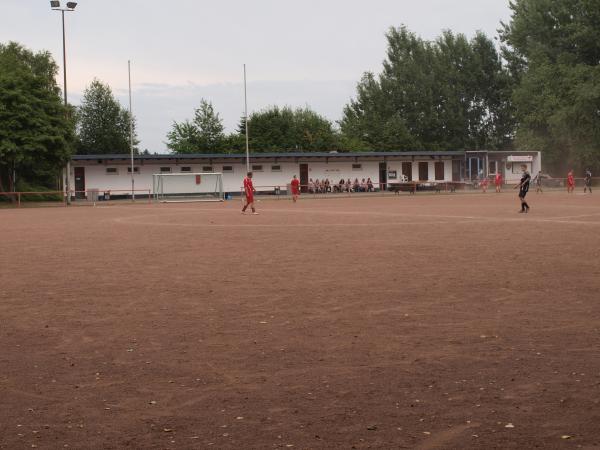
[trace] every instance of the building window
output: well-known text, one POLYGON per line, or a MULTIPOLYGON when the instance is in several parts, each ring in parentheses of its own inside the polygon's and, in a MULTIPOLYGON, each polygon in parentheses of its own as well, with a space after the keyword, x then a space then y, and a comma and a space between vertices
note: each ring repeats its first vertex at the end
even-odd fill
POLYGON ((355 171, 361 171, 362 169, 362 164, 352 164, 352 170, 355 171))
MULTIPOLYGON (((140 172, 140 168, 134 166, 134 174, 139 174, 140 172)), ((127 171, 130 175, 131 173, 131 168, 132 167, 128 166, 127 171)))
POLYGON ((444 175, 444 162, 438 161, 440 162, 435 162, 434 168, 435 170, 435 180, 438 181, 444 180, 445 176, 444 175))
POLYGON ((203 166, 202 168, 202 172, 213 172, 213 167, 211 166, 203 166))
POLYGON ((191 167, 189 166, 184 166, 180 167, 180 172, 189 172, 187 173, 191 172, 191 167))
POLYGON ((281 172, 281 166, 279 165, 272 165, 271 167, 271 171, 274 172, 281 172))
POLYGON ((492 175, 494 175, 497 173, 498 161, 489 161, 489 168, 488 173, 492 175))
POLYGON ((263 170, 263 166, 261 165, 252 165, 252 171, 255 172, 262 172, 263 170))
POLYGON ((171 173, 171 167, 160 167, 160 173, 171 173))
POLYGON ((106 174, 109 175, 118 175, 118 169, 114 167, 107 167, 106 170, 106 174))
POLYGON ((522 172, 521 166, 523 165, 526 166, 527 172, 528 170, 531 174, 531 163, 519 162, 513 162, 512 165, 512 174, 521 174, 522 172))
POLYGON ((223 173, 228 172, 233 172, 234 170, 233 171, 233 166, 224 166, 223 165, 222 170, 223 173))

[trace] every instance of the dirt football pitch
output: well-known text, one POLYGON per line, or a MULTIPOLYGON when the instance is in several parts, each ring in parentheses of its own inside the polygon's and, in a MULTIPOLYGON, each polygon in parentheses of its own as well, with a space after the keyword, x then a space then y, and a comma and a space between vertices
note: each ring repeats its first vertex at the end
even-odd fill
POLYGON ((239 199, 223 203, 118 205, 93 207, 1 209, 0 216, 0 449, 275 449, 600 449, 600 194, 529 193, 531 213, 520 215, 515 192, 501 194, 451 194, 287 201, 266 200, 257 204, 260 216, 241 215, 239 199))

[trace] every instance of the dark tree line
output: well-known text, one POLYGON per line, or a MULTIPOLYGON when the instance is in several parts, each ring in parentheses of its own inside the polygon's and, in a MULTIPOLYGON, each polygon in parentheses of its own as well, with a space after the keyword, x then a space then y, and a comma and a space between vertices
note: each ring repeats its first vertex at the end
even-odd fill
POLYGON ((600 172, 600 2, 593 0, 521 0, 511 3, 512 17, 508 24, 503 24, 500 34, 504 46, 504 55, 514 81, 512 100, 516 115, 516 144, 519 148, 543 150, 546 163, 561 171, 571 167, 590 167, 600 172))

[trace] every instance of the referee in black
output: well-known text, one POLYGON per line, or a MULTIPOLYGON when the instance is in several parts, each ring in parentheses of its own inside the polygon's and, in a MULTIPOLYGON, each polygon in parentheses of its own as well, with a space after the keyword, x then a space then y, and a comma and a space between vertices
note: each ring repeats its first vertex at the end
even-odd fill
POLYGON ((519 184, 514 187, 519 189, 519 198, 521 202, 521 209, 518 213, 528 213, 530 208, 525 199, 527 193, 529 189, 531 178, 531 176, 527 170, 526 164, 521 166, 523 174, 519 184))

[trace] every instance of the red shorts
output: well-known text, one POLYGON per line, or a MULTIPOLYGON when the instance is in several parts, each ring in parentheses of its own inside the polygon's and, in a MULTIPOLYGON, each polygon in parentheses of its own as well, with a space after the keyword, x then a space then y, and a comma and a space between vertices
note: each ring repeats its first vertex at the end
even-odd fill
POLYGON ((299 195, 300 193, 299 189, 297 188, 292 187, 292 194, 295 195, 299 195))
POLYGON ((246 203, 249 204, 254 202, 254 198, 252 193, 251 195, 246 194, 246 203))

